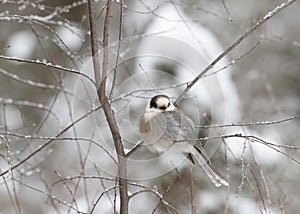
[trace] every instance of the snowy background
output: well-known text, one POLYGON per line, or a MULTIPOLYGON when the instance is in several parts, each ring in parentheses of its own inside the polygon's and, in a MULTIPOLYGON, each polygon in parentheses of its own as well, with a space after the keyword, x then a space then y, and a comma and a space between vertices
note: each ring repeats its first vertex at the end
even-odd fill
MULTIPOLYGON (((0 175, 0 213, 113 213, 119 202, 116 189, 117 159, 109 129, 99 103, 93 82, 94 78, 89 33, 87 1, 12 1, 0 0, 0 175)), ((194 121, 198 135, 211 158, 212 166, 230 183, 229 187, 215 188, 199 167, 194 167, 186 160, 175 166, 169 163, 164 155, 152 154, 143 146, 128 159, 129 192, 132 197, 129 204, 130 213, 297 213, 300 208, 298 201, 300 189, 299 181, 300 171, 299 137, 300 117, 300 41, 299 16, 300 4, 296 1, 262 26, 212 68, 189 92, 179 103, 180 108, 194 121)), ((140 139, 138 131, 138 121, 149 99, 156 94, 168 94, 174 102, 187 84, 252 26, 284 1, 208 1, 125 1, 122 10, 122 19, 120 19, 120 1, 114 2, 110 29, 108 92, 117 118, 126 152, 130 150, 140 139), (110 92, 113 81, 114 71, 116 71, 116 87, 110 92)), ((102 33, 106 1, 98 1, 96 10, 99 45, 102 50, 102 33)))

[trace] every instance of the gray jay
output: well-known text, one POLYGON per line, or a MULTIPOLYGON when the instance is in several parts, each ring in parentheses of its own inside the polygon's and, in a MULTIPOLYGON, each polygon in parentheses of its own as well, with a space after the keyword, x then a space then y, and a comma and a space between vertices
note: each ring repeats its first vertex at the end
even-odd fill
POLYGON ((175 146, 177 151, 185 156, 195 165, 201 166, 205 173, 216 187, 220 187, 221 185, 228 186, 227 182, 213 171, 209 165, 209 159, 201 144, 199 142, 194 132, 194 124, 192 120, 186 116, 176 107, 171 103, 169 97, 164 95, 157 95, 152 98, 147 106, 143 115, 141 116, 139 126, 140 133, 145 145, 153 152, 158 153, 166 152, 168 150, 173 146, 175 146))

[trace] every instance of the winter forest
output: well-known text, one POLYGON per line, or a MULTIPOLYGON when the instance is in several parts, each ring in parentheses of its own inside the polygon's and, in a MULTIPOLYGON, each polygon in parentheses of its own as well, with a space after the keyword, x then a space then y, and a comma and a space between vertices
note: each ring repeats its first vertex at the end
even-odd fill
POLYGON ((215 0, 164 0, 158 1, 126 0, 0 0, 0 214, 55 213, 104 213, 135 214, 146 213, 209 214, 298 213, 300 208, 300 141, 300 2, 296 0, 265 0, 261 1, 215 0), (151 98, 159 94, 167 95, 186 116, 192 119, 197 143, 203 147, 209 158, 209 165, 230 185, 217 187, 212 183, 199 166, 194 166, 189 159, 172 152, 171 148, 161 153, 151 152, 142 140, 139 128, 139 120, 151 98))

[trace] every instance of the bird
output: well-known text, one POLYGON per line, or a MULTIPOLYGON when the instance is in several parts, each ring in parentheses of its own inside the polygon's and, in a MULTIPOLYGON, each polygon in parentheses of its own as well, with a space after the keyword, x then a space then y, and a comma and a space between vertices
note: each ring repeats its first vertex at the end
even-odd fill
POLYGON ((194 165, 201 166, 205 173, 216 187, 225 186, 230 185, 209 166, 210 162, 207 154, 194 133, 194 125, 193 121, 171 102, 169 97, 165 95, 157 95, 153 97, 147 105, 145 111, 140 118, 139 125, 139 131, 144 145, 151 151, 158 154, 168 151, 171 147, 175 146, 179 154, 185 155, 194 165))

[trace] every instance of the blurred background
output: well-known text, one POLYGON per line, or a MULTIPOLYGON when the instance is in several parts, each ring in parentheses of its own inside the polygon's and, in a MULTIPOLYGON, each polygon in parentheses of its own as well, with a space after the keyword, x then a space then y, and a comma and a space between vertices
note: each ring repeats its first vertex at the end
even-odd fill
MULTIPOLYGON (((20 1, 0 0, 0 173, 6 172, 0 179, 0 213, 113 213, 119 202, 116 193, 117 159, 110 132, 96 95, 91 54, 87 0, 76 1, 52 0, 20 1), (21 162, 13 171, 11 167, 21 162)), ((299 133, 300 121, 300 42, 299 15, 300 5, 297 1, 273 17, 228 54, 203 77, 180 102, 179 107, 195 122, 195 129, 211 159, 212 167, 230 183, 229 187, 215 188, 201 170, 184 160, 175 158, 171 165, 164 155, 151 154, 147 148, 142 147, 129 158, 128 165, 129 190, 132 197, 129 204, 130 213, 297 213, 300 208, 298 201, 300 189, 298 179, 300 175, 299 133)), ((284 2, 279 0, 249 1, 130 1, 114 1, 111 16, 109 43, 109 74, 108 95, 115 110, 126 153, 139 141, 138 122, 150 98, 157 93, 168 94, 174 102, 185 86, 227 48, 268 13, 284 2)), ((96 1, 96 10, 100 57, 103 53, 102 40, 106 1, 96 1)))

